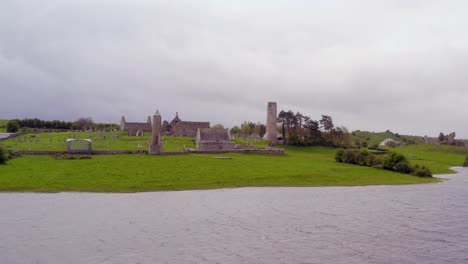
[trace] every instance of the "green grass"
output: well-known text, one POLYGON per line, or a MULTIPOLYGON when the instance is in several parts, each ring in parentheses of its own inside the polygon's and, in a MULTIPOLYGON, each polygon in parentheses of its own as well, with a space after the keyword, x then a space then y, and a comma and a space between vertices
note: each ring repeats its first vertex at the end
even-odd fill
POLYGON ((231 141, 235 142, 237 144, 248 146, 252 146, 253 148, 262 149, 266 147, 269 143, 269 141, 265 140, 247 139, 240 138, 236 138, 231 141))
MULTIPOLYGON (((14 150, 39 150, 62 151, 66 151, 66 139, 72 138, 91 139, 93 140, 92 149, 97 150, 138 150, 141 145, 142 150, 146 150, 150 141, 150 133, 142 137, 128 136, 126 132, 117 131, 119 132, 106 132, 102 135, 98 135, 97 133, 79 132, 71 132, 28 134, 15 138, 9 139, 4 141, 3 144, 7 149, 14 150)), ((163 151, 180 151, 184 146, 187 148, 195 148, 195 139, 187 137, 177 137, 165 136, 163 139, 163 151)))
POLYGON ((353 134, 352 138, 353 140, 353 144, 357 139, 358 141, 363 142, 367 141, 369 146, 373 146, 372 145, 381 143, 384 139, 390 138, 400 142, 403 142, 404 139, 409 140, 415 141, 417 143, 422 143, 421 139, 417 137, 413 136, 407 136, 403 135, 397 136, 395 134, 388 132, 378 132, 358 131, 354 131, 353 134))
POLYGON ((465 158, 468 154, 468 148, 464 148, 444 145, 420 144, 416 145, 409 145, 395 148, 395 151, 405 155, 412 164, 416 164, 428 166, 434 174, 441 174, 454 173, 454 171, 450 169, 450 167, 457 166, 462 166, 465 158))
POLYGON ((0 119, 0 133, 5 133, 6 131, 6 126, 9 120, 0 119))
POLYGON ((203 155, 199 154, 159 156, 141 155, 122 155, 94 156, 88 160, 58 160, 48 156, 26 156, 8 161, 7 165, 0 166, 0 191, 51 191, 129 192, 221 188, 232 187, 259 186, 343 186, 429 183, 439 181, 432 178, 421 178, 389 171, 338 163, 334 161, 335 149, 319 147, 308 147, 306 148, 287 148, 287 155, 279 156, 244 154, 221 154, 232 159, 215 159, 216 155, 203 155))

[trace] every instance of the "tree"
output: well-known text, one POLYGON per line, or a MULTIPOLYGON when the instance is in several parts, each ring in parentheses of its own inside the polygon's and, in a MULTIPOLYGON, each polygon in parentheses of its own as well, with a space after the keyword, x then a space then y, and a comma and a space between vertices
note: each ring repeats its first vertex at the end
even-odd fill
POLYGON ((90 117, 82 117, 80 118, 74 122, 74 128, 78 130, 83 130, 91 128, 91 127, 94 123, 93 119, 90 117))
POLYGON ((224 129, 224 126, 221 124, 216 124, 212 126, 212 128, 217 129, 224 129))
POLYGON ((285 133, 286 117, 286 112, 283 110, 282 109, 278 115, 277 122, 278 123, 280 123, 282 128, 282 134, 284 142, 285 142, 286 137, 285 133))
POLYGON ((18 131, 20 127, 18 121, 19 120, 10 120, 7 124, 6 128, 8 133, 14 133, 18 132, 18 131))
POLYGON ((242 131, 241 130, 238 126, 234 126, 234 127, 230 129, 230 133, 233 134, 238 134, 242 131))
POLYGON ((315 120, 311 120, 310 118, 305 122, 304 126, 308 131, 308 135, 309 139, 316 139, 321 137, 321 134, 319 122, 315 120))
POLYGON ((325 131, 329 131, 333 129, 334 127, 334 125, 331 116, 326 115, 322 115, 322 119, 319 121, 322 127, 325 131))
POLYGON ((443 142, 445 138, 445 136, 441 131, 438 137, 439 142, 443 142))

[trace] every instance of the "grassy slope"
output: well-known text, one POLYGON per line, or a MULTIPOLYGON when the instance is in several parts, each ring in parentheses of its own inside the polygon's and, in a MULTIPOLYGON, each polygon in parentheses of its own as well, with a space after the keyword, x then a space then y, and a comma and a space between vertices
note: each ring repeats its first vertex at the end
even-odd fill
POLYGON ((401 147, 395 148, 395 151, 403 154, 409 159, 411 163, 416 164, 425 165, 429 167, 433 173, 438 174, 448 173, 452 173, 455 171, 450 170, 450 167, 457 166, 461 166, 465 158, 468 154, 468 148, 455 147, 451 146, 442 145, 422 144, 416 145, 409 145, 401 147))
POLYGON ((337 163, 333 160, 335 149, 312 147, 310 148, 287 148, 287 155, 281 156, 252 155, 240 154, 222 154, 232 158, 231 160, 214 159, 215 155, 183 155, 169 156, 123 155, 95 156, 89 160, 59 160, 46 156, 27 156, 9 161, 8 165, 0 166, 0 190, 7 191, 78 191, 123 192, 169 190, 198 189, 250 186, 335 186, 424 183, 437 181, 437 179, 420 178, 388 171, 337 163))
POLYGON ((6 126, 8 122, 8 120, 0 119, 0 133, 2 133, 6 132, 6 126))
POLYGON ((354 143, 357 139, 358 140, 362 142, 367 141, 370 147, 371 146, 380 143, 384 140, 388 138, 391 138, 397 141, 402 142, 404 137, 405 138, 409 140, 413 140, 418 143, 422 143, 420 138, 412 136, 407 136, 401 135, 403 136, 397 137, 395 134, 387 132, 378 132, 358 131, 354 131, 354 135, 352 137, 354 143))

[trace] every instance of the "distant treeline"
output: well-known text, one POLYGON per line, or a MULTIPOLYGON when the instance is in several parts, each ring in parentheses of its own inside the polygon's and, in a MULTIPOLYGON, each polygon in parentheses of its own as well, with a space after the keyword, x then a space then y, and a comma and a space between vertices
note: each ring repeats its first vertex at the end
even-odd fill
POLYGON ((69 130, 75 130, 98 129, 117 129, 119 126, 116 124, 96 123, 89 117, 84 118, 80 118, 73 122, 71 122, 56 120, 48 121, 50 120, 42 120, 37 118, 29 119, 31 118, 9 120, 6 127, 8 132, 12 133, 17 132, 21 130, 32 129, 46 129, 69 130))

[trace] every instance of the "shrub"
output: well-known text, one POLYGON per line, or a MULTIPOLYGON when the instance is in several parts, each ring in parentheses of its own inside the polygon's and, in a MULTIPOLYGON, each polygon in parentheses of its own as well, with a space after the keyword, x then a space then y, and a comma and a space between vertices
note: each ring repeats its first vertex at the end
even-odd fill
POLYGON ((465 159, 463 166, 464 167, 468 167, 468 155, 465 159))
POLYGON ((342 159, 344 163, 355 164, 357 164, 355 159, 356 153, 358 151, 351 149, 346 149, 344 152, 343 157, 342 159))
POLYGON ((6 128, 8 133, 14 133, 18 132, 19 128, 20 128, 19 124, 17 120, 12 120, 8 121, 6 128))
POLYGON ((407 161, 404 155, 396 153, 397 152, 391 152, 387 154, 383 161, 383 168, 389 170, 393 170, 393 169, 397 164, 401 162, 406 162, 407 164, 407 161))
POLYGON ((8 156, 7 152, 4 148, 0 146, 0 164, 6 164, 7 160, 8 160, 8 156))
POLYGON ((355 160, 356 164, 363 166, 368 166, 370 165, 370 161, 372 154, 370 153, 365 149, 361 149, 361 150, 355 152, 355 160))
POLYGON ((420 167, 417 165, 413 168, 413 172, 411 174, 416 176, 423 177, 432 177, 432 173, 428 168, 424 166, 420 167))
POLYGON ((384 168, 382 167, 383 161, 383 157, 375 155, 372 155, 369 160, 369 166, 376 168, 384 168))
POLYGON ((335 155, 335 160, 338 162, 342 163, 343 161, 344 151, 345 153, 344 149, 338 149, 335 155))
POLYGON ((412 172, 412 169, 409 164, 405 161, 401 161, 397 163, 392 169, 394 171, 406 174, 408 174, 412 172))

